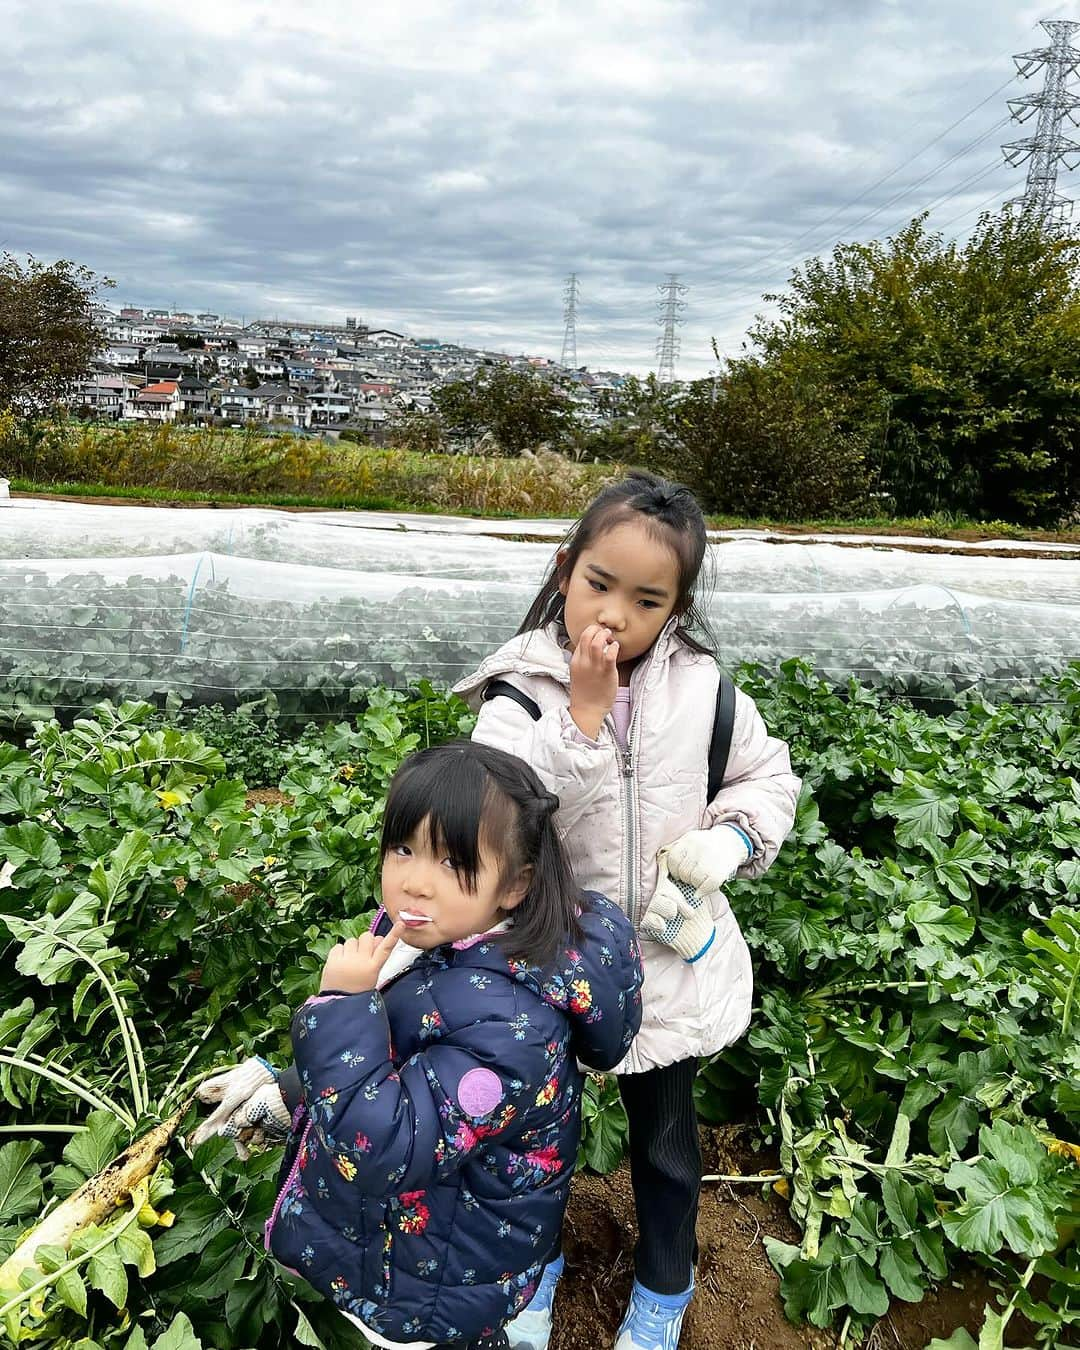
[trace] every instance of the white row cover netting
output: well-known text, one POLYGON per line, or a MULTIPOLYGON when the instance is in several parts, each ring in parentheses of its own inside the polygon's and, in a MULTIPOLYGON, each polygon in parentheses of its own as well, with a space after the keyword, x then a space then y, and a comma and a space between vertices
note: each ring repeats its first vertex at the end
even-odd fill
MULTIPOLYGON (((315 717, 343 714, 374 683, 405 687, 426 679, 444 686, 474 669, 485 655, 514 633, 536 591, 532 581, 475 580, 279 563, 208 552, 167 556, 9 561, 0 563, 0 721, 66 713, 105 697, 165 698, 232 703, 274 692, 283 712, 315 717)), ((802 656, 837 683, 852 676, 885 691, 946 702, 973 686, 996 698, 1038 698, 1037 681, 1080 657, 1080 608, 1013 601, 927 585, 891 590, 773 595, 717 589, 706 596, 706 608, 725 668, 750 660, 774 670, 782 660, 802 656)))
MULTIPOLYGON (((152 508, 35 502, 30 509, 0 511, 0 559, 85 557, 120 558, 201 552, 351 571, 520 583, 536 589, 551 561, 556 541, 530 543, 482 535, 361 527, 346 513, 292 514, 275 511, 152 508)), ((714 590, 782 595, 888 589, 930 585, 1008 599, 1080 605, 1080 558, 1003 557, 918 553, 898 548, 852 547, 829 543, 769 542, 762 539, 732 539, 710 545, 707 574, 714 590)), ((507 522, 507 527, 528 530, 531 522, 507 522)))

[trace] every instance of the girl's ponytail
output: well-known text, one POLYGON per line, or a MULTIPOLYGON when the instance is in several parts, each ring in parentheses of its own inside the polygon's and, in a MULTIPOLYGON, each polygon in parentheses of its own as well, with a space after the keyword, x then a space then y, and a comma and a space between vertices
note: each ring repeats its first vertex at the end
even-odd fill
POLYGON ((522 810, 522 817, 532 816, 531 820, 522 819, 522 851, 528 858, 521 863, 533 869, 528 890, 514 913, 514 923, 504 940, 514 955, 538 965, 547 965, 567 941, 581 941, 579 915, 582 903, 581 893, 574 880, 555 823, 555 816, 559 803, 558 797, 544 791, 522 810))

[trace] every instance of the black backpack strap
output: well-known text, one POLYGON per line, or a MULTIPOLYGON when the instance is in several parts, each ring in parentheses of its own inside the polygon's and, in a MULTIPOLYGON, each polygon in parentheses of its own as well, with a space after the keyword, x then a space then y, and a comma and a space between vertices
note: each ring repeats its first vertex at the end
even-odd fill
POLYGON ((725 777, 733 732, 735 712, 735 685, 727 675, 721 672, 717 694, 715 715, 709 753, 708 792, 707 801, 712 802, 722 786, 725 777))
POLYGON ((482 694, 482 701, 488 701, 501 696, 510 698, 526 711, 533 721, 539 721, 541 717, 541 711, 537 703, 522 691, 504 679, 492 679, 485 687, 482 694))

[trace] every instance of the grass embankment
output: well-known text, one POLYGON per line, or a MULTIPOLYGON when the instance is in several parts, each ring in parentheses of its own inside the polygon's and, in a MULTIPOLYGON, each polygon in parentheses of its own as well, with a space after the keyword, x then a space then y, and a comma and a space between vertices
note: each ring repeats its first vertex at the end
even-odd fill
MULTIPOLYGON (((457 514, 507 518, 577 515, 607 478, 622 472, 622 465, 577 464, 553 455, 519 459, 420 453, 395 447, 381 448, 347 442, 326 442, 247 430, 77 424, 46 426, 6 436, 0 443, 0 466, 11 478, 13 491, 36 495, 183 505, 258 505, 297 509, 346 509, 457 514)), ((787 521, 721 515, 709 517, 716 529, 761 529, 791 534, 809 531, 930 536, 957 541, 1004 539, 1080 544, 1080 528, 1053 531, 1031 530, 1003 521, 981 522, 948 515, 903 519, 875 516, 787 521)))
POLYGON ((616 468, 610 465, 575 464, 553 455, 522 459, 426 454, 400 449, 263 434, 252 430, 71 424, 12 431, 0 443, 0 462, 17 491, 152 501, 231 502, 269 505, 409 510, 474 514, 538 516, 577 514, 616 468))

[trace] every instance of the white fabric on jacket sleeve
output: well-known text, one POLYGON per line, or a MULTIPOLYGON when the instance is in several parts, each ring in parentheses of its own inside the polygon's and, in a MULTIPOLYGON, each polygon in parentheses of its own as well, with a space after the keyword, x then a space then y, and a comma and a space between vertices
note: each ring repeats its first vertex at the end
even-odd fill
POLYGON ((548 789, 559 797, 560 804, 557 822, 561 835, 573 828, 583 812, 605 785, 605 775, 609 773, 613 751, 611 741, 605 738, 593 741, 583 738, 566 707, 550 708, 537 720, 510 697, 496 696, 482 704, 472 738, 517 756, 531 766, 548 789))
POLYGON ((789 750, 785 742, 770 736, 753 700, 741 691, 736 689, 736 708, 732 739, 724 785, 706 808, 703 823, 707 829, 719 824, 735 824, 746 832, 754 846, 753 856, 737 871, 737 876, 752 878, 762 875, 773 862, 794 822, 801 781, 791 770, 789 750))

